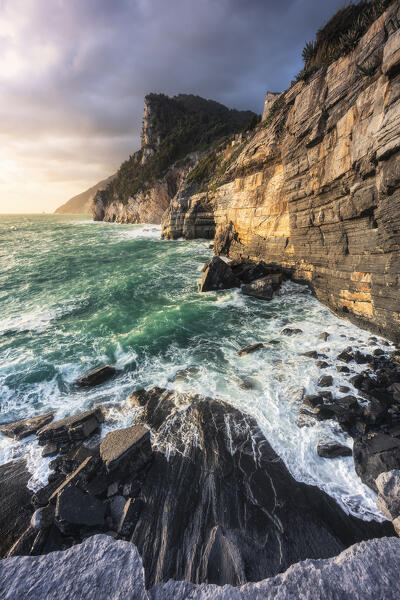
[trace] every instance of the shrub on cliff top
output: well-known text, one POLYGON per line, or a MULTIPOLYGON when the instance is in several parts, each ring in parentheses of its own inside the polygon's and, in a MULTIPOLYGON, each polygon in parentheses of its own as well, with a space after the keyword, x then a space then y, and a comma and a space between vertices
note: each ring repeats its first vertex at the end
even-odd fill
POLYGON ((321 67, 328 66, 337 59, 353 50, 360 39, 366 32, 369 27, 395 0, 375 0, 367 1, 363 0, 355 4, 351 2, 338 10, 324 27, 320 28, 317 32, 315 41, 306 43, 302 53, 305 68, 298 74, 296 81, 307 79, 314 72, 321 67))

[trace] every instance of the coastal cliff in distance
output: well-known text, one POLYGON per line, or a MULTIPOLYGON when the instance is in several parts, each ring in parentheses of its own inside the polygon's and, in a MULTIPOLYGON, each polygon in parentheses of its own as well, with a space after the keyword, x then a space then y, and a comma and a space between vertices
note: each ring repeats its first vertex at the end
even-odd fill
MULTIPOLYGON (((201 167, 211 156, 203 157, 192 174, 191 184, 181 188, 172 201, 163 220, 163 237, 169 239, 203 237, 215 238, 215 253, 237 258, 263 259, 287 268, 295 279, 309 283, 318 299, 339 314, 396 341, 400 341, 400 4, 399 0, 351 5, 340 10, 318 34, 315 42, 307 45, 303 53, 305 67, 291 87, 276 98, 258 126, 240 145, 227 161, 222 153, 213 155, 214 169, 206 171, 201 167)), ((271 94, 265 99, 271 104, 271 94)))
POLYGON ((81 193, 75 196, 56 209, 55 214, 91 214, 92 204, 97 191, 102 190, 106 187, 115 176, 114 174, 103 180, 81 193))
POLYGON ((94 220, 124 223, 161 223, 162 218, 172 199, 177 193, 188 174, 204 153, 241 131, 249 124, 256 124, 259 118, 253 112, 232 110, 217 102, 204 99, 198 96, 182 94, 171 98, 163 94, 150 94, 145 97, 141 148, 122 164, 116 175, 108 185, 97 193, 93 201, 92 210, 94 220))

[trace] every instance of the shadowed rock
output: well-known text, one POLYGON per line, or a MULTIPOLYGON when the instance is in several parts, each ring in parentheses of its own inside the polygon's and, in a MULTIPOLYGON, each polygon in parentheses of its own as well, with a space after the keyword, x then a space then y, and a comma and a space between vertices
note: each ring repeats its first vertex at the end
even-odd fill
POLYGON ((254 419, 224 403, 209 399, 156 389, 135 393, 135 404, 144 406, 139 419, 153 430, 154 438, 154 459, 138 496, 143 506, 130 539, 137 545, 144 562, 147 586, 173 578, 197 582, 230 583, 236 585, 274 575, 300 559, 332 556, 358 540, 393 532, 391 525, 362 521, 346 515, 333 499, 317 488, 296 482, 264 437, 254 419))
POLYGON ((327 439, 321 439, 318 443, 317 448, 317 452, 320 457, 328 458, 332 458, 348 456, 352 456, 352 451, 349 447, 339 443, 335 440, 327 439))
POLYGON ((242 293, 246 295, 254 297, 258 299, 267 300, 271 300, 273 296, 273 290, 272 281, 271 277, 267 276, 256 280, 248 284, 243 285, 241 289, 242 293))
POLYGON ((38 430, 36 434, 40 445, 44 445, 50 442, 58 444, 64 444, 72 441, 85 439, 95 431, 104 420, 104 416, 100 407, 79 414, 71 416, 61 420, 55 421, 38 430))
POLYGON ((200 285, 200 292, 204 292, 216 290, 227 289, 240 286, 240 281, 234 274, 230 266, 223 261, 220 257, 214 256, 209 263, 204 273, 202 281, 200 285))
POLYGON ((30 502, 32 494, 27 487, 28 482, 31 476, 27 469, 25 460, 18 460, 9 462, 0 466, 0 556, 4 556, 10 548, 28 526, 33 512, 30 502))
POLYGON ((364 483, 370 487, 377 492, 377 487, 375 481, 380 474, 384 472, 399 468, 400 464, 400 439, 381 433, 372 433, 355 440, 354 444, 353 453, 356 472, 364 483))

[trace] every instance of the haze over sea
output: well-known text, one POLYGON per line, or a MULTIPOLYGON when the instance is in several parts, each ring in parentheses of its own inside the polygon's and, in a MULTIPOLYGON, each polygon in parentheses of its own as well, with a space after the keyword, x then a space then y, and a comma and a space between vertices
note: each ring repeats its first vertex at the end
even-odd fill
MULTIPOLYGON (((166 241, 160 239, 160 227, 153 225, 121 225, 91 222, 88 217, 34 215, 2 216, 0 223, 0 424, 56 410, 59 417, 102 404, 109 405, 115 427, 128 426, 135 417, 125 400, 134 389, 156 385, 221 398, 254 415, 269 441, 298 480, 318 485, 338 500, 347 511, 365 518, 381 518, 376 508, 374 494, 356 477, 352 457, 325 460, 316 454, 316 443, 326 434, 350 445, 352 441, 329 420, 300 428, 295 422, 303 389, 314 394, 321 373, 314 361, 300 354, 315 349, 326 354, 332 366, 324 372, 333 376, 335 389, 347 383, 333 366, 336 355, 355 339, 361 349, 368 346, 369 334, 338 318, 311 296, 308 288, 288 282, 270 303, 244 296, 238 289, 204 294, 197 292, 201 266, 212 254, 208 241, 166 241), (93 368, 108 363, 115 364, 121 371, 119 376, 96 388, 83 390, 76 387, 75 380, 93 368), (238 349, 256 342, 266 343, 273 339, 281 342, 246 356, 238 356, 238 349), (300 328, 304 334, 288 338, 280 333, 285 326, 300 328), (328 342, 317 339, 322 330, 330 334, 328 342)), ((30 485, 33 489, 46 481, 50 459, 43 459, 33 437, 18 443, 0 435, 0 463, 14 456, 27 456, 32 476, 30 485)))

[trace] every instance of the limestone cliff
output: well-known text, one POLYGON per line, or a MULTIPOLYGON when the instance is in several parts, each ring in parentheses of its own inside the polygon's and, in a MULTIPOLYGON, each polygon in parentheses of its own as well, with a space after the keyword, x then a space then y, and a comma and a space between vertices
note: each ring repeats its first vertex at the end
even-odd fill
POLYGON ((400 1, 395 1, 369 28, 352 51, 294 84, 275 101, 266 118, 223 166, 211 181, 194 195, 191 190, 181 190, 170 206, 163 224, 163 236, 168 238, 205 236, 212 237, 216 234, 215 250, 233 257, 262 258, 289 268, 295 278, 308 282, 320 300, 339 313, 396 340, 400 340, 400 1))
POLYGON ((196 96, 183 94, 170 98, 162 94, 150 94, 145 97, 143 124, 141 139, 141 148, 122 164, 114 179, 95 196, 92 206, 93 219, 129 223, 151 222, 160 223, 163 214, 191 169, 195 166, 201 153, 208 151, 213 144, 242 130, 256 115, 250 111, 231 110, 219 103, 196 96))

